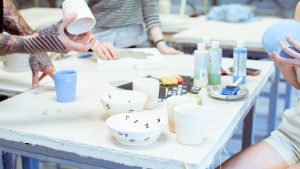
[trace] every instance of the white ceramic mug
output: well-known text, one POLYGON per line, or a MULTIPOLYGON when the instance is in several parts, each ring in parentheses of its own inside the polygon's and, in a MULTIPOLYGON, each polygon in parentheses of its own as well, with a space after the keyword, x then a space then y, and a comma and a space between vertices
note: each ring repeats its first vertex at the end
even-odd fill
POLYGON ((62 5, 62 7, 64 15, 66 15, 72 12, 75 12, 77 15, 77 17, 67 28, 68 33, 75 35, 83 34, 92 30, 96 23, 96 21, 92 13, 85 0, 65 0, 62 5))
POLYGON ((158 2, 159 8, 160 15, 161 14, 165 14, 163 15, 170 14, 171 7, 171 3, 170 0, 161 0, 158 2))
POLYGON ((139 91, 146 94, 147 96, 147 100, 144 109, 153 109, 157 106, 158 102, 159 92, 160 83, 159 80, 151 78, 141 78, 133 81, 133 90, 138 91, 139 91))
POLYGON ((184 104, 186 105, 182 105, 175 107, 175 118, 176 134, 176 138, 179 143, 187 145, 194 145, 199 144, 203 141, 204 135, 204 124, 205 114, 203 106, 201 106, 193 104, 184 104))
POLYGON ((3 65, 4 63, 4 70, 8 72, 23 72, 28 71, 30 70, 29 61, 29 54, 24 54, 16 53, 14 54, 9 54, 4 56, 3 65))
POLYGON ((177 106, 185 104, 196 104, 197 102, 198 101, 194 98, 189 96, 174 96, 167 98, 166 103, 167 103, 168 121, 169 130, 172 132, 176 132, 174 118, 175 110, 173 109, 177 106))

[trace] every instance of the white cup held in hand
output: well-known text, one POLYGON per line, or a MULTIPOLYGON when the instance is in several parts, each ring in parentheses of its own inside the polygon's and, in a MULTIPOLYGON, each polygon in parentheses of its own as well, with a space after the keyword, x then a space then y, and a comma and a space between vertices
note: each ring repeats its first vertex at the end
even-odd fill
POLYGON ((195 98, 187 96, 174 96, 167 98, 166 102, 167 102, 168 121, 169 130, 172 132, 176 132, 174 118, 175 110, 173 109, 177 106, 185 104, 196 104, 197 102, 197 100, 195 98))
POLYGON ((179 143, 187 145, 194 145, 199 144, 203 141, 204 135, 204 124, 205 114, 203 106, 201 106, 193 104, 184 104, 186 105, 182 105, 175 107, 175 118, 176 134, 176 138, 179 143))
POLYGON ((77 17, 67 28, 68 33, 75 35, 83 34, 92 30, 96 23, 96 21, 92 13, 85 0, 65 0, 62 5, 64 15, 74 12, 77 14, 77 17))
POLYGON ((133 90, 142 92, 143 93, 147 95, 147 100, 144 109, 153 109, 157 106, 158 102, 159 92, 160 83, 159 80, 151 78, 141 78, 133 81, 133 90))

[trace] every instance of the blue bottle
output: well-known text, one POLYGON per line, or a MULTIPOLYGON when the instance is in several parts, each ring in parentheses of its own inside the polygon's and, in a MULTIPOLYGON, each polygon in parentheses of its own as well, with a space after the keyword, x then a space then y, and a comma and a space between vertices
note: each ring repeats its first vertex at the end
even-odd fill
POLYGON ((233 71, 233 82, 236 82, 241 76, 242 78, 241 84, 245 84, 246 82, 246 74, 247 64, 246 66, 247 58, 247 48, 245 48, 245 42, 243 41, 238 41, 237 44, 236 48, 234 48, 233 55, 234 62, 233 71))

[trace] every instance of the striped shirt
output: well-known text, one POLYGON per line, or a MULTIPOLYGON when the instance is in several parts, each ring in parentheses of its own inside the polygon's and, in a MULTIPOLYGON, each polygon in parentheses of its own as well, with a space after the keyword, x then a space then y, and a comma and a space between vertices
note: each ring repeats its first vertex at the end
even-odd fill
POLYGON ((148 30, 155 26, 160 26, 159 14, 157 0, 90 0, 89 5, 97 21, 96 28, 105 27, 116 27, 125 26, 133 24, 138 24, 145 23, 146 29, 148 30))

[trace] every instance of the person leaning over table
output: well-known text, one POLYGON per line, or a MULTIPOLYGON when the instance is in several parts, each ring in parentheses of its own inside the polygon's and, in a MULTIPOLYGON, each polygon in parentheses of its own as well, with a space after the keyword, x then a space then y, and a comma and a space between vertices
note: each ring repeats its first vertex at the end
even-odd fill
POLYGON ((75 39, 75 36, 67 35, 64 30, 76 17, 75 13, 66 16, 59 22, 43 28, 34 34, 18 11, 11 0, 3 0, 3 30, 10 34, 9 35, 5 34, 0 34, 0 55, 3 55, 11 53, 31 53, 29 60, 31 69, 33 74, 32 83, 33 87, 37 87, 39 83, 45 76, 49 75, 53 78, 54 67, 51 60, 46 52, 66 53, 70 51, 87 51, 95 45, 96 40, 92 37, 91 32, 86 33, 81 35, 75 39), (43 72, 41 76, 38 75, 39 71, 43 72))
POLYGON ((92 50, 100 55, 105 59, 116 59, 120 56, 115 48, 147 47, 153 46, 150 42, 149 43, 147 32, 145 31, 144 24, 152 39, 156 48, 163 54, 183 54, 182 52, 175 49, 166 45, 163 36, 160 26, 159 14, 157 0, 89 0, 88 4, 95 17, 97 21, 96 25, 93 31, 94 36, 98 39, 97 44, 92 50))
MULTIPOLYGON (((295 169, 300 169, 300 96, 299 94, 297 102, 296 100, 295 106, 285 111, 281 123, 275 131, 271 133, 271 136, 265 140, 252 146, 232 157, 224 163, 217 168, 224 169, 295 169)), ((277 66, 283 74, 286 80, 299 91, 296 91, 300 94, 300 53, 291 50, 284 44, 280 43, 280 48, 294 58, 290 59, 281 57, 278 53, 274 52, 270 58, 277 66)), ((300 50, 300 42, 297 42, 290 37, 287 37, 288 41, 291 45, 300 50)), ((300 2, 299 2, 296 9, 295 19, 300 22, 300 2)))

